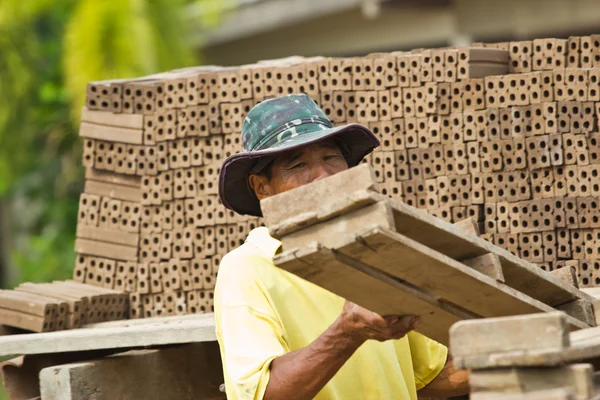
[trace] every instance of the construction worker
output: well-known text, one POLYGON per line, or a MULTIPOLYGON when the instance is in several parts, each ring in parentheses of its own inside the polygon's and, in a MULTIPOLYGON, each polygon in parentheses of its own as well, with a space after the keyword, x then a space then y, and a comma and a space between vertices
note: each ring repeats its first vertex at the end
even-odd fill
MULTIPOLYGON (((216 284, 214 304, 217 334, 222 358, 228 400, 271 399, 374 399, 415 400, 418 395, 445 397, 468 394, 468 373, 454 369, 446 347, 414 331, 419 321, 419 310, 414 310, 415 316, 380 316, 275 266, 272 258, 280 249, 281 243, 269 235, 267 228, 259 227, 249 233, 246 243, 227 254, 221 261, 216 284)), ((356 123, 335 128, 314 101, 305 95, 289 95, 264 101, 250 111, 242 126, 243 151, 225 160, 220 171, 219 194, 224 205, 241 214, 261 216, 260 200, 326 177, 356 165, 380 143, 369 129, 356 123)))

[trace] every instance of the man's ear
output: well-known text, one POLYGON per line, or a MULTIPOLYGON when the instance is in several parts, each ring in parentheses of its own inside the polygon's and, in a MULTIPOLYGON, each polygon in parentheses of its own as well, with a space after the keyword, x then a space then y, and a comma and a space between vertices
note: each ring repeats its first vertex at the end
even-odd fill
POLYGON ((249 183, 251 188, 253 189, 256 196, 259 200, 261 200, 272 195, 271 187, 266 176, 257 174, 249 174, 249 183))

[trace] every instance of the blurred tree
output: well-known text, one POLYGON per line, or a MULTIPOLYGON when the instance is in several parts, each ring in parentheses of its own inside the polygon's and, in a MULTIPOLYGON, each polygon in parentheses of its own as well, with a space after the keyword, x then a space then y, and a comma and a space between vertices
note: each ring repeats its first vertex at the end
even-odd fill
MULTIPOLYGON (((189 42, 189 20, 185 8, 191 0, 0 0, 0 231, 0 286, 13 286, 21 281, 47 281, 70 278, 74 264, 74 243, 79 195, 83 185, 83 169, 81 165, 81 143, 77 135, 79 116, 85 97, 85 88, 88 81, 139 76, 198 63, 195 50, 189 42), (10 261, 18 274, 2 281, 2 268, 10 261), (11 254, 2 254, 8 248, 11 254)), ((202 22, 212 26, 217 20, 223 2, 219 0, 194 0, 205 4, 210 11, 202 22)), ((5 397, 0 387, 0 400, 5 397)))
MULTIPOLYGON (((79 196, 82 188, 81 145, 77 135, 77 127, 87 81, 133 77, 191 65, 198 62, 195 50, 189 41, 189 22, 184 9, 192 0, 0 0, 0 200, 0 207, 9 208, 2 215, 9 215, 10 224, 0 223, 9 230, 0 236, 11 240, 10 260, 19 275, 2 285, 9 286, 23 280, 44 281, 69 277, 74 264, 73 246, 79 196)), ((215 23, 215 10, 220 8, 220 0, 195 0, 206 4, 213 12, 207 14, 207 23, 215 23)))

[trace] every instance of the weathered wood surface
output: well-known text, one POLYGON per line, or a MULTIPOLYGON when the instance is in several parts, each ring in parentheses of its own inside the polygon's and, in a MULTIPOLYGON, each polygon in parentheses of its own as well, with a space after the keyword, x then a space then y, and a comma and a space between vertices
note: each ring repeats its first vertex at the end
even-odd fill
POLYGON ((122 349, 211 341, 216 340, 214 321, 214 314, 197 314, 186 318, 174 317, 167 317, 148 319, 141 323, 137 323, 129 321, 119 321, 95 324, 89 327, 73 330, 54 332, 13 335, 0 337, 0 356, 12 355, 39 354, 84 351, 106 349, 122 349))
MULTIPOLYGON (((551 307, 527 296, 459 262, 432 250, 395 232, 383 229, 375 228, 355 234, 355 238, 334 250, 392 276, 416 286, 438 297, 483 317, 492 317, 555 311, 551 307)), ((580 329, 590 326, 570 317, 569 322, 580 329)))
POLYGON ((471 390, 471 399, 485 399, 503 394, 528 394, 532 392, 565 388, 572 390, 574 396, 578 399, 589 399, 594 396, 593 369, 592 364, 574 364, 569 366, 522 368, 506 368, 471 371, 469 378, 469 382, 471 390))
MULTIPOLYGON (((511 393, 507 394, 503 393, 476 393, 469 397, 472 400, 582 400, 575 397, 571 388, 560 388, 558 389, 543 390, 526 393, 511 393)), ((597 400, 597 398, 595 397, 587 400, 597 400)))
POLYGON ((139 234, 120 230, 81 224, 78 224, 76 232, 76 237, 79 238, 116 244, 128 246, 137 248, 139 241, 139 234))
POLYGON ((138 114, 116 113, 105 111, 89 110, 85 105, 82 109, 81 117, 81 121, 96 124, 132 129, 138 129, 140 130, 144 128, 144 115, 138 114))
POLYGON ((448 344, 448 333, 450 328, 454 323, 463 319, 475 318, 476 316, 445 303, 413 286, 400 281, 357 261, 314 243, 303 248, 283 253, 275 259, 276 265, 368 309, 383 315, 421 315, 421 321, 416 330, 444 344, 448 344))
POLYGON ((142 192, 141 187, 137 187, 125 185, 120 185, 115 183, 111 183, 103 181, 86 180, 84 191, 87 194, 91 194, 110 197, 114 199, 135 202, 142 202, 142 192))
POLYGON ((501 352, 544 350, 564 350, 570 345, 566 314, 559 312, 550 313, 507 317, 501 318, 492 318, 470 321, 463 321, 453 326, 450 331, 450 346, 454 358, 480 355, 491 355, 501 352))
POLYGON ((111 184, 121 185, 126 186, 130 186, 136 188, 141 188, 141 177, 139 176, 126 175, 120 174, 110 171, 100 170, 93 168, 86 168, 85 177, 86 180, 103 182, 111 184))
MULTIPOLYGON (((355 167, 339 173, 325 179, 317 181, 299 188, 284 192, 276 196, 269 197, 261 201, 261 207, 265 221, 265 225, 271 228, 281 222, 290 219, 296 219, 299 215, 305 222, 318 220, 320 206, 344 199, 350 193, 362 190, 374 190, 378 191, 379 187, 373 169, 368 165, 362 164, 355 167), (297 200, 302 197, 302 201, 297 200)), ((288 225, 287 229, 279 229, 278 234, 290 233, 295 230, 301 229, 302 225, 288 225)))
POLYGON ((131 351, 100 359, 54 366, 42 369, 39 376, 41 396, 42 400, 117 399, 125 400, 200 399, 212 400, 225 399, 225 394, 220 392, 219 387, 224 381, 218 346, 216 342, 209 342, 184 345, 161 349, 131 351))
POLYGON ((473 258, 465 260, 461 260, 462 263, 473 269, 494 279, 499 282, 504 282, 504 277, 499 257, 497 255, 490 253, 473 258))
POLYGON ((451 224, 398 201, 388 200, 393 204, 396 227, 396 231, 420 243, 452 258, 458 260, 468 259, 490 253, 496 254, 500 259, 506 284, 534 298, 552 306, 560 305, 574 300, 581 299, 591 302, 592 297, 546 272, 537 266, 522 259, 505 250, 490 243, 476 236, 467 233, 451 224))
POLYGON ((134 129, 103 125, 86 122, 81 122, 80 126, 79 135, 86 138, 107 141, 131 144, 137 144, 139 145, 143 143, 143 129, 134 129))
MULTIPOLYGON (((503 276, 500 257, 493 253, 485 253, 473 258, 490 261, 488 263, 474 262, 475 267, 470 267, 394 231, 393 206, 388 200, 378 202, 346 213, 342 216, 313 224, 286 235, 281 238, 284 249, 300 248, 316 242, 399 279, 405 281, 477 315, 485 317, 492 317, 555 311, 552 307, 502 283, 503 276), (484 266, 489 266, 488 270, 478 271, 484 266)), ((565 311, 582 320, 569 319, 569 323, 578 328, 584 328, 595 325, 595 317, 589 312, 582 312, 582 307, 591 309, 591 303, 584 303, 574 307, 566 307, 565 311)), ((364 197, 372 197, 370 193, 362 192, 364 197)))
MULTIPOLYGON (((496 255, 500 260, 505 283, 509 286, 535 299, 552 306, 556 306, 580 299, 590 302, 594 299, 585 293, 544 271, 537 266, 519 258, 507 251, 492 244, 453 225, 417 209, 374 192, 365 190, 351 193, 340 193, 337 201, 327 204, 321 201, 317 207, 320 217, 303 218, 307 213, 297 215, 290 220, 279 222, 275 228, 284 226, 287 233, 295 230, 289 227, 297 224, 302 231, 298 230, 293 237, 311 237, 302 233, 310 229, 311 235, 333 222, 332 218, 339 219, 351 214, 356 214, 356 208, 352 208, 349 204, 360 204, 364 205, 381 202, 392 208, 395 226, 397 232, 455 260, 467 260, 490 253, 496 255)), ((285 235, 281 238, 284 250, 299 245, 299 241, 290 242, 286 237, 291 235, 285 235)), ((327 243, 337 238, 329 239, 326 232, 319 237, 327 243)), ((306 193, 311 193, 311 183, 295 190, 306 188, 306 193)), ((328 230, 333 236, 340 229, 328 230)), ((352 232, 346 231, 345 236, 351 236, 352 232)))
POLYGON ((555 366, 566 363, 583 362, 597 360, 600 356, 600 327, 596 327, 570 332, 565 345, 560 345, 564 339, 565 330, 557 329, 555 322, 549 322, 546 328, 543 324, 544 316, 540 315, 537 326, 527 323, 533 316, 525 316, 498 318, 491 322, 495 325, 489 329, 490 334, 505 338, 495 343, 490 344, 491 339, 475 339, 469 328, 475 323, 490 323, 489 320, 473 321, 463 321, 453 327, 450 332, 450 346, 457 368, 468 368, 477 369, 511 367, 555 366), (520 320, 515 324, 520 324, 520 329, 509 324, 502 328, 503 323, 514 318, 520 320), (547 345, 553 340, 547 338, 553 335, 555 345, 547 345), (463 353, 464 349, 470 347, 470 352, 463 353), (452 343, 465 343, 457 347, 452 343), (521 343, 517 345, 508 346, 510 343, 521 343))

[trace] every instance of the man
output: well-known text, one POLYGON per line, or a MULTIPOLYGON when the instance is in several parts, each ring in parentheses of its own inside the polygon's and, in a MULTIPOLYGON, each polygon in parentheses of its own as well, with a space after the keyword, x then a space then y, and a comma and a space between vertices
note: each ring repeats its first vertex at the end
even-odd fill
MULTIPOLYGON (((446 347, 411 330, 418 324, 418 316, 380 316, 274 266, 272 259, 281 246, 280 242, 269 236, 267 228, 261 227, 250 232, 245 244, 226 255, 221 262, 215 292, 215 313, 217 333, 221 351, 228 399, 328 399, 375 399, 414 400, 418 389, 420 395, 445 397, 468 393, 467 373, 453 369, 446 347)), ((380 143, 367 128, 356 124, 334 127, 315 103, 307 95, 290 95, 281 98, 264 101, 252 109, 245 120, 242 129, 244 151, 227 159, 220 170, 219 192, 223 205, 242 214, 261 216, 260 200, 334 174, 356 165, 380 143)))

